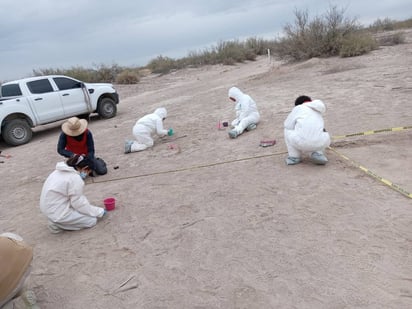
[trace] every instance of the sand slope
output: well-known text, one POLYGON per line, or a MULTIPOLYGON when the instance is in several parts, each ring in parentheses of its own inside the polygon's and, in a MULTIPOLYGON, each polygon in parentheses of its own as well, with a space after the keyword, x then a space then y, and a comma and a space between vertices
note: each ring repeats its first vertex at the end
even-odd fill
MULTIPOLYGON (((303 63, 286 65, 264 58, 234 66, 211 66, 179 71, 163 76, 150 75, 134 86, 118 86, 121 98, 117 117, 109 120, 92 119, 89 126, 95 137, 96 153, 108 162, 109 174, 87 181, 85 192, 91 202, 102 207, 103 197, 115 196, 118 207, 92 229, 55 235, 50 234, 38 206, 42 184, 61 157, 55 152, 61 122, 36 129, 32 142, 14 149, 0 143, 1 150, 14 156, 0 164, 1 186, 0 230, 18 233, 34 247, 33 271, 28 284, 37 294, 41 308, 384 308, 412 308, 412 204, 411 200, 366 174, 333 151, 328 151, 329 164, 323 168, 306 161, 296 166, 285 166, 284 161, 286 149, 283 138, 283 122, 298 95, 304 94, 324 100, 328 108, 325 118, 327 129, 334 136, 380 129, 412 125, 412 31, 407 31, 407 44, 382 48, 364 56, 352 58, 312 59, 303 63), (165 124, 177 133, 173 138, 157 139, 154 148, 141 153, 123 154, 123 141, 132 137, 131 130, 136 119, 160 106, 166 107, 169 114, 165 124), (234 140, 228 139, 227 130, 216 130, 218 120, 233 120, 233 103, 227 99, 227 90, 235 84, 254 98, 263 118, 257 129, 234 140), (265 148, 258 146, 263 139, 277 139, 277 145, 265 148)), ((377 174, 412 192, 411 130, 333 140, 336 150, 377 174)))

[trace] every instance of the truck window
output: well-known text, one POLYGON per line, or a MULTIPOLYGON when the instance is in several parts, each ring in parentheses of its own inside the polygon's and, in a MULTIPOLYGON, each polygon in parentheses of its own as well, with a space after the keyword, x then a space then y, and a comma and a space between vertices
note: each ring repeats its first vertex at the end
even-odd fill
POLYGON ((72 79, 61 77, 55 77, 53 79, 60 90, 65 90, 72 89, 81 88, 81 83, 78 81, 72 79))
POLYGON ((36 94, 40 94, 49 92, 53 92, 53 89, 48 79, 39 79, 41 80, 30 81, 32 82, 27 82, 27 85, 31 93, 36 94))
POLYGON ((6 85, 2 85, 1 88, 1 96, 4 97, 11 97, 22 96, 22 94, 19 84, 8 84, 6 85))

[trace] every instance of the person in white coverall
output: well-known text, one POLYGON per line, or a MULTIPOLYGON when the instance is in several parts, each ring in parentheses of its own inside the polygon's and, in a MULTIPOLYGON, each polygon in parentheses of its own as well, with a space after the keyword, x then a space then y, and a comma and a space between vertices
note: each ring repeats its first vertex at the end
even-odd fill
POLYGON ((129 140, 125 141, 125 153, 128 153, 142 151, 154 145, 154 142, 152 138, 152 134, 156 133, 157 135, 162 136, 169 135, 169 136, 173 135, 173 129, 166 130, 163 126, 163 122, 167 116, 167 110, 162 107, 155 109, 154 113, 148 114, 137 120, 134 126, 132 131, 135 139, 134 141, 129 140))
POLYGON ((53 233, 58 233, 64 230, 78 230, 93 227, 97 222, 97 218, 102 218, 106 213, 106 209, 91 205, 83 193, 84 184, 83 180, 89 172, 89 159, 81 155, 76 155, 63 162, 57 162, 55 170, 47 178, 43 186, 40 198, 40 209, 44 215, 48 217, 48 228, 53 233))
POLYGON ((311 100, 311 98, 307 96, 299 96, 295 101, 295 106, 284 122, 284 132, 285 140, 288 151, 288 156, 286 159, 286 165, 293 165, 301 162, 302 155, 305 153, 310 153, 310 157, 313 163, 320 165, 325 165, 328 161, 324 153, 325 148, 330 145, 330 134, 325 130, 323 116, 326 110, 325 104, 320 100, 311 100))
POLYGON ((254 100, 248 95, 243 93, 239 88, 235 87, 231 87, 228 92, 229 99, 236 103, 235 107, 236 115, 236 119, 233 120, 231 124, 233 128, 229 131, 229 135, 231 138, 235 138, 246 130, 249 131, 255 129, 257 125, 260 120, 260 115, 258 111, 257 106, 254 100))

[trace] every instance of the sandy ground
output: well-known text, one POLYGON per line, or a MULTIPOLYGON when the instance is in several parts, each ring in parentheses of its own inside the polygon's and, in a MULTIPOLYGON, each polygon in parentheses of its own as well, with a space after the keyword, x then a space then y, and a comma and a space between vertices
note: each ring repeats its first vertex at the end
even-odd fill
MULTIPOLYGON (((286 149, 283 137, 283 123, 297 96, 303 94, 323 100, 327 104, 326 127, 332 136, 412 125, 412 32, 408 31, 407 44, 382 48, 364 56, 352 58, 312 59, 301 64, 284 65, 263 57, 256 61, 232 66, 213 66, 179 71, 165 76, 148 76, 135 86, 117 86, 121 97, 117 117, 109 120, 91 119, 89 127, 94 134, 97 154, 108 162, 109 174, 86 181, 85 194, 93 204, 102 206, 104 197, 115 196, 118 207, 92 229, 55 235, 49 233, 38 205, 43 182, 62 158, 55 152, 61 122, 36 129, 33 140, 28 144, 13 148, 0 143, 1 150, 12 155, 10 159, 1 158, 0 231, 18 232, 34 249, 33 271, 27 285, 36 292, 40 308, 394 308, 412 308, 412 204, 410 199, 370 176, 331 150, 326 151, 330 162, 325 166, 315 166, 308 161, 296 166, 285 166, 286 149), (172 138, 158 139, 152 149, 139 153, 123 154, 123 140, 132 137, 131 130, 136 119, 160 106, 165 106, 170 114, 164 125, 174 128, 176 134, 172 138), (234 140, 229 139, 226 131, 215 128, 219 120, 233 120, 234 104, 226 98, 228 89, 235 85, 252 96, 260 109, 262 120, 257 129, 234 140), (265 148, 259 147, 259 141, 276 138, 277 145, 265 148)), ((412 193, 411 129, 333 140, 336 151, 412 193)))

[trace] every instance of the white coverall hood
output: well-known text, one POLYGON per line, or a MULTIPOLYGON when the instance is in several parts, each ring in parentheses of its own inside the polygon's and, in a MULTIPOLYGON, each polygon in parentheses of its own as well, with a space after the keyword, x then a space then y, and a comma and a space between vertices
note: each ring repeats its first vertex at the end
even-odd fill
POLYGON ((157 108, 154 112, 154 114, 158 115, 161 119, 163 119, 167 117, 167 110, 163 107, 159 107, 161 108, 157 108))
POLYGON ((319 113, 324 114, 326 111, 326 107, 324 103, 320 100, 314 100, 310 102, 302 103, 316 111, 321 112, 319 113))
POLYGON ((146 115, 139 119, 138 120, 133 128, 133 134, 138 142, 141 144, 145 144, 149 147, 153 146, 153 140, 150 135, 155 132, 160 136, 167 135, 168 131, 163 127, 163 119, 167 117, 167 110, 163 107, 161 107, 156 109, 153 113, 146 115), (139 139, 139 135, 141 138, 143 139, 139 139))
POLYGON ((55 169, 61 171, 63 171, 73 173, 79 174, 73 167, 69 166, 64 162, 58 162, 56 165, 55 169))
POLYGON ((229 99, 230 98, 232 98, 236 100, 236 102, 240 102, 239 101, 244 94, 243 93, 239 88, 235 87, 231 87, 228 92, 229 99))
POLYGON ((324 121, 322 115, 326 110, 324 103, 320 100, 313 100, 315 101, 308 102, 295 106, 284 122, 285 134, 285 139, 288 146, 289 155, 293 157, 299 157, 299 152, 304 152, 323 151, 330 143, 330 138, 329 133, 324 131, 324 121))
POLYGON ((256 102, 248 95, 242 92, 239 88, 235 87, 231 87, 228 92, 228 97, 236 100, 235 110, 236 114, 236 118, 231 123, 235 130, 237 134, 241 134, 250 124, 257 124, 260 120, 260 115, 257 108, 256 102))

